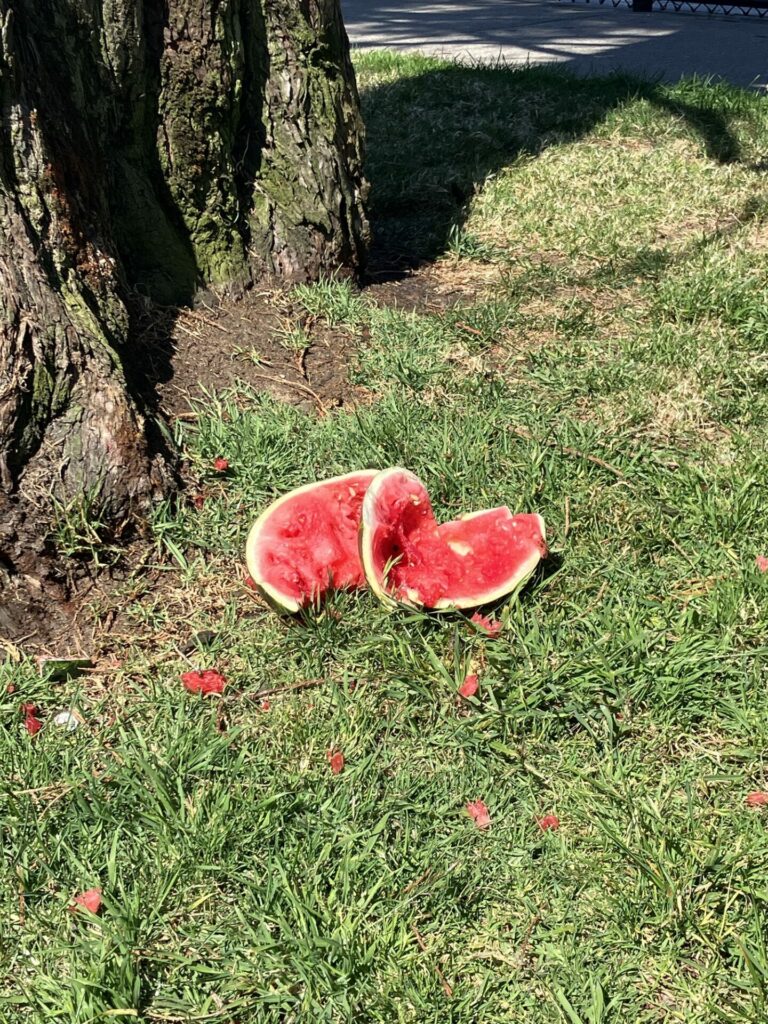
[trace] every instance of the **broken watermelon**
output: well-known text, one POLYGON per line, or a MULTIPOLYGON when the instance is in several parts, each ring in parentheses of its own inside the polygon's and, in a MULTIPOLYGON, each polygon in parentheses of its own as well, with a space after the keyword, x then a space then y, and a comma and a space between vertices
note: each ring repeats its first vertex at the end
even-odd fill
POLYGON ((286 611, 294 613, 319 599, 331 588, 352 588, 364 585, 365 579, 359 557, 358 538, 363 498, 368 487, 377 474, 377 470, 364 470, 297 488, 277 500, 263 512, 250 531, 246 547, 246 559, 250 575, 258 588, 273 604, 286 611))
POLYGON ((363 501, 360 546, 361 559, 368 584, 381 599, 432 609, 469 608, 492 602, 514 591, 532 572, 547 551, 543 518, 536 514, 513 515, 506 506, 472 513, 457 520, 438 525, 425 487, 415 475, 405 469, 393 468, 379 473, 369 487, 363 501))

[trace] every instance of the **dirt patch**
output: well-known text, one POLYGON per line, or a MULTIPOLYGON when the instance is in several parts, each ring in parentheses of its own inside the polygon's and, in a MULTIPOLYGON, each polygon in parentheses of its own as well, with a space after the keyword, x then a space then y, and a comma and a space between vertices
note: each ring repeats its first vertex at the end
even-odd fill
POLYGON ((16 644, 37 650, 40 639, 44 641, 53 636, 71 636, 73 614, 66 602, 45 592, 37 580, 0 573, 0 662, 11 656, 16 644))
POLYGON ((67 598, 61 589, 52 587, 46 581, 30 576, 5 576, 0 573, 0 662, 13 657, 18 649, 30 653, 60 657, 71 656, 91 656, 95 646, 95 623, 82 613, 83 595, 92 589, 87 585, 67 598))
MULTIPOLYGON (((348 384, 348 370, 361 339, 344 329, 328 327, 293 301, 289 293, 279 290, 253 290, 241 298, 220 301, 209 295, 192 309, 168 310, 149 307, 139 312, 136 367, 142 375, 148 372, 153 401, 170 420, 189 413, 191 403, 206 400, 206 392, 219 392, 242 382, 257 391, 270 391, 283 401, 320 411, 366 399, 365 393, 348 384)), ((499 283, 499 267, 482 263, 445 261, 401 275, 396 280, 387 274, 372 277, 363 293, 377 304, 411 311, 439 313, 458 305, 472 303, 499 283)))
MULTIPOLYGON (((127 371, 133 389, 143 394, 149 408, 172 420, 192 415, 191 405, 208 400, 206 396, 241 383, 322 415, 331 408, 370 400, 368 393, 349 384, 348 371, 366 335, 329 327, 294 302, 288 293, 277 290, 254 290, 237 300, 220 301, 208 295, 192 309, 169 309, 140 304, 135 311, 135 338, 127 371)), ((126 584, 135 601, 159 593, 168 574, 150 566, 156 555, 147 539, 137 539, 122 549, 110 567, 100 569, 84 561, 57 558, 47 543, 8 573, 0 563, 0 659, 15 655, 17 647, 34 654, 98 657, 114 649, 113 626, 126 597, 126 584)), ((398 280, 373 278, 364 293, 379 305, 425 313, 440 313, 458 305, 469 305, 491 289, 500 276, 498 266, 480 263, 446 261, 403 274, 398 280)))
POLYGON ((356 342, 346 331, 332 332, 318 324, 283 291, 249 291, 243 298, 220 301, 209 295, 192 309, 167 310, 148 307, 139 313, 136 366, 140 371, 149 373, 147 398, 169 419, 186 416, 195 401, 206 401, 206 393, 220 392, 242 382, 257 391, 271 391, 283 401, 322 410, 351 401, 356 395, 347 383, 347 368, 356 342))
POLYGON ((498 265, 476 261, 459 261, 446 260, 427 265, 396 279, 388 278, 385 273, 380 281, 374 274, 364 293, 379 305, 388 306, 412 312, 440 313, 459 305, 468 305, 476 302, 490 292, 498 285, 501 271, 498 265))

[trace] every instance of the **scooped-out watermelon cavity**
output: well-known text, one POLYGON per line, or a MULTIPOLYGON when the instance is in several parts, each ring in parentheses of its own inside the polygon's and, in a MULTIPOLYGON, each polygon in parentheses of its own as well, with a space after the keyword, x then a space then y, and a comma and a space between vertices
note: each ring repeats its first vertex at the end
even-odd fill
POLYGON ((354 588, 366 585, 360 560, 358 539, 363 499, 368 487, 377 474, 377 470, 364 470, 301 487, 286 494, 269 506, 256 521, 249 534, 246 547, 246 560, 252 580, 265 596, 280 608, 293 613, 321 599, 329 589, 354 588))
POLYGON ((532 572, 547 552, 544 520, 537 514, 512 514, 506 506, 470 513, 457 520, 441 524, 437 524, 426 488, 416 476, 405 469, 393 468, 381 472, 370 485, 363 500, 360 553, 368 584, 380 598, 433 609, 470 608, 495 601, 513 592, 532 572))

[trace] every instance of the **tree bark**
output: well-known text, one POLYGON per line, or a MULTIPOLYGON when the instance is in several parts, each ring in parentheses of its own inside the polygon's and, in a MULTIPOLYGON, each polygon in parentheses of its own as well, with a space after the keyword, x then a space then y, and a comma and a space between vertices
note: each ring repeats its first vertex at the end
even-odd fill
POLYGON ((10 522, 20 509, 37 511, 44 530, 51 494, 63 502, 85 498, 95 513, 112 522, 129 517, 167 489, 171 478, 141 402, 130 393, 131 296, 139 293, 166 304, 187 302, 199 287, 238 291, 266 273, 286 281, 310 280, 329 273, 357 274, 363 266, 367 242, 359 106, 338 0, 17 0, 0 0, 0 317, 0 555, 12 562, 10 522))

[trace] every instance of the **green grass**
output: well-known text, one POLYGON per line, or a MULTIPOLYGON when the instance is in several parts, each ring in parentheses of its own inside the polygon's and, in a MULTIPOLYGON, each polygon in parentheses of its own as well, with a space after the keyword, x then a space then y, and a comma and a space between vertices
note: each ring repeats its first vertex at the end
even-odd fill
POLYGON ((760 164, 768 139, 765 99, 703 81, 653 87, 627 79, 573 80, 553 72, 451 67, 424 58, 378 55, 357 60, 369 130, 372 207, 386 253, 439 259, 435 278, 466 285, 466 300, 445 312, 404 313, 334 282, 298 289, 294 299, 320 320, 363 340, 349 375, 367 399, 319 418, 244 390, 210 398, 195 424, 178 426, 193 469, 207 478, 204 506, 158 509, 154 524, 164 585, 152 591, 139 577, 125 585, 120 665, 91 678, 53 683, 28 663, 1 665, 0 796, 6 883, 2 888, 2 1021, 323 1021, 614 1024, 757 1022, 768 1015, 768 842, 763 811, 745 808, 746 793, 768 787, 768 576, 755 569, 755 555, 767 553, 766 184, 760 164), (505 626, 501 639, 487 642, 461 617, 385 611, 367 594, 337 594, 321 614, 285 621, 258 604, 241 584, 244 537, 259 508, 290 486, 358 467, 406 464, 427 481, 440 516, 499 502, 543 513, 554 554, 516 602, 495 609, 505 626), (85 726, 69 735, 48 725, 34 742, 21 728, 19 700, 37 701, 47 715, 70 704, 84 713, 85 726), (177 680, 190 663, 223 670, 231 683, 223 701, 193 699, 177 680), (79 920, 65 910, 73 894, 96 884, 104 888, 105 908, 100 920, 79 920), (274 697, 266 712, 248 694, 317 677, 323 685, 274 697), (203 628, 218 633, 212 647, 183 657, 179 648, 203 628), (455 691, 470 668, 481 676, 478 699, 461 703, 455 691), (463 807, 484 798, 494 824, 476 830, 463 807), (345 752, 346 769, 333 777, 325 757, 331 747, 345 752), (535 818, 557 813, 561 829, 543 834, 535 818), (226 480, 209 471, 217 454, 231 461, 226 480))

